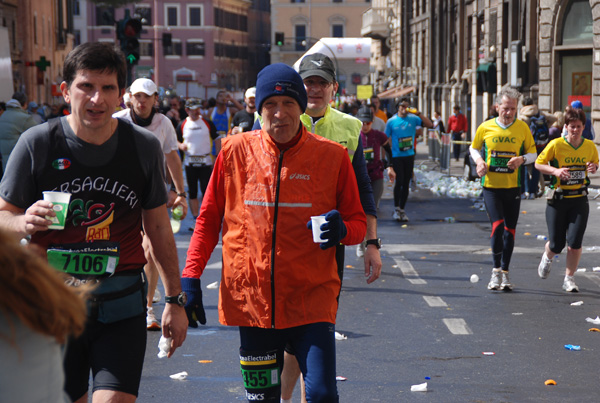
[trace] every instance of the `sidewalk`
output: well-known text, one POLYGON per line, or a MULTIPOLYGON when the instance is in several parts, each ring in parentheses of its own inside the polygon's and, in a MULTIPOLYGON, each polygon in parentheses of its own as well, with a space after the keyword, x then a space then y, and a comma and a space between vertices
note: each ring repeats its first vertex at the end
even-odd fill
MULTIPOLYGON (((424 141, 417 144, 417 151, 415 159, 415 166, 419 166, 419 164, 423 164, 434 170, 441 171, 440 164, 429 159, 429 146, 427 141, 424 141)), ((458 161, 451 157, 450 160, 449 176, 463 177, 464 173, 464 158, 469 149, 461 151, 460 157, 458 161)), ((591 181, 590 188, 600 189, 600 168, 596 173, 588 175, 591 181)), ((597 148, 600 156, 600 144, 595 144, 597 148)), ((447 169, 442 172, 448 173, 447 169)))

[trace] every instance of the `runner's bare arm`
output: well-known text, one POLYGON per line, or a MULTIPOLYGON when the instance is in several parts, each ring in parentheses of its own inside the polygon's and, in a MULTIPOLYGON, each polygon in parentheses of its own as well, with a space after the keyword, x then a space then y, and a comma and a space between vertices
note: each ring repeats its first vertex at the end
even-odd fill
MULTIPOLYGON (((176 246, 165 204, 156 208, 143 211, 143 222, 144 230, 151 242, 158 265, 159 272, 165 288, 165 295, 170 296, 177 296, 181 291, 181 285, 176 246)), ((169 357, 172 355, 177 347, 181 346, 186 337, 188 321, 184 308, 175 304, 167 303, 163 312, 162 321, 162 329, 164 337, 172 337, 172 343, 169 357)))
POLYGON ((55 212, 51 208, 51 203, 40 199, 26 210, 24 210, 0 198, 0 227, 14 234, 19 239, 32 234, 38 231, 45 231, 52 222, 44 217, 48 216, 55 216, 55 212))

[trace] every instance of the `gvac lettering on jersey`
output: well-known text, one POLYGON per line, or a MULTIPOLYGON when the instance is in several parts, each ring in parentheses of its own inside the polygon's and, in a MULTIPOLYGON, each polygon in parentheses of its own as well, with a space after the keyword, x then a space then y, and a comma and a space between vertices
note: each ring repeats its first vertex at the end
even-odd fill
POLYGON ((516 143, 516 139, 513 137, 495 137, 491 139, 493 143, 510 143, 514 144, 516 143))

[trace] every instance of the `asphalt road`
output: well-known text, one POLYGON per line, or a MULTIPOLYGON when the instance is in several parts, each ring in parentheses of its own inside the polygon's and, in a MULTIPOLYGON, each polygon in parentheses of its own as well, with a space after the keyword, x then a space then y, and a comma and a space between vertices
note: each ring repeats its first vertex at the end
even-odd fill
MULTIPOLYGON (((490 291, 486 288, 492 268, 489 242, 490 226, 485 212, 473 207, 473 200, 441 198, 424 189, 411 193, 406 211, 411 220, 406 226, 392 220, 391 188, 387 187, 379 212, 379 233, 383 241, 383 274, 377 282, 368 286, 364 280, 362 261, 356 257, 354 246, 346 249, 346 268, 336 330, 348 338, 337 342, 337 374, 348 379, 337 383, 341 402, 567 402, 594 401, 600 392, 597 365, 600 359, 600 333, 588 330, 600 326, 587 323, 586 318, 600 315, 600 273, 591 270, 600 264, 599 203, 590 200, 590 215, 580 267, 587 271, 575 274, 580 293, 564 293, 561 288, 564 271, 564 253, 556 258, 549 279, 540 280, 536 270, 545 244, 535 236, 547 233, 544 215, 545 203, 542 199, 522 201, 515 251, 511 266, 511 279, 516 289, 510 293, 490 291), (427 392, 411 392, 411 386, 427 382, 427 392), (565 344, 581 345, 581 351, 565 350, 565 344), (476 284, 469 280, 474 273, 481 279, 476 284), (557 382, 555 386, 544 385, 549 378, 557 382), (449 216, 456 218, 454 223, 443 222, 449 216), (583 300, 583 305, 570 305, 583 300)), ((220 250, 216 249, 202 279, 208 324, 197 329, 190 329, 185 343, 171 359, 157 359, 158 332, 150 332, 139 398, 139 402, 232 402, 245 400, 237 353, 239 345, 237 328, 219 326, 217 311, 218 290, 205 288, 220 278, 220 250), (189 375, 185 381, 173 380, 168 376, 186 370, 189 375)), ((183 266, 191 232, 186 231, 191 221, 187 218, 177 239, 180 262, 183 266)), ((160 312, 165 304, 159 303, 156 308, 160 312)), ((300 401, 297 389, 293 401, 300 401)))

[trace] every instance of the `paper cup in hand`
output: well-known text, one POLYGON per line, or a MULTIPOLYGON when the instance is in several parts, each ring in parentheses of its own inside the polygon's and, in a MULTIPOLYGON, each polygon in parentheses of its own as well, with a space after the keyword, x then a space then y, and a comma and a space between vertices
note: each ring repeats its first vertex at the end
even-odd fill
POLYGON ((327 241, 328 240, 322 239, 320 237, 323 231, 320 229, 321 225, 325 223, 327 221, 326 220, 325 216, 311 216, 312 227, 313 235, 313 241, 316 243, 323 243, 327 241))
POLYGON ((50 191, 43 191, 43 199, 52 203, 53 204, 52 208, 57 216, 55 217, 46 216, 46 219, 51 220, 52 224, 47 228, 52 229, 64 229, 71 194, 67 193, 50 191))

